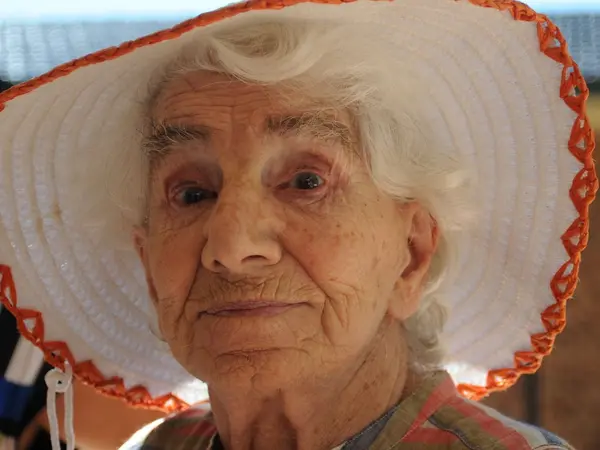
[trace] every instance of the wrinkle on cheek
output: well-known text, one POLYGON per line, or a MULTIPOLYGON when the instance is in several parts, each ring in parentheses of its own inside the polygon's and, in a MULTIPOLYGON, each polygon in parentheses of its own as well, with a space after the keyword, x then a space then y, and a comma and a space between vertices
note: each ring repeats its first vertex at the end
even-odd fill
POLYGON ((157 303, 163 307, 167 307, 169 311, 182 310, 184 304, 188 297, 194 281, 197 269, 196 263, 191 267, 181 267, 184 265, 176 265, 172 263, 170 265, 162 264, 152 271, 153 275, 153 279, 157 297, 157 303))
MULTIPOLYGON (((357 285, 350 284, 347 282, 341 282, 335 279, 329 279, 325 288, 330 292, 335 292, 336 296, 328 296, 323 312, 323 324, 327 329, 349 332, 354 323, 352 315, 356 316, 362 310, 364 310, 366 305, 369 301, 364 302, 365 292, 357 285)), ((361 281, 356 280, 357 284, 361 281)))
MULTIPOLYGON (((307 248, 315 248, 315 253, 304 258, 305 270, 327 296, 321 312, 321 327, 325 338, 329 344, 335 346, 342 345, 348 334, 352 332, 351 328, 361 323, 361 314, 366 313, 367 317, 376 314, 381 304, 378 298, 369 298, 382 290, 377 288, 372 292, 362 285, 379 270, 381 252, 387 251, 385 239, 381 239, 381 226, 370 226, 372 219, 371 213, 376 214, 375 222, 383 223, 387 218, 377 205, 372 206, 373 199, 362 198, 358 208, 355 202, 354 211, 338 212, 340 218, 345 217, 346 221, 329 222, 327 230, 320 229, 318 235, 305 228, 301 231, 307 248), (329 258, 327 266, 337 268, 333 273, 315 273, 315 268, 323 268, 323 262, 318 258, 329 258), (363 255, 355 249, 375 248, 380 249, 363 255), (365 256, 371 260, 364 261, 365 256)), ((379 288, 379 280, 373 283, 379 288)))
POLYGON ((181 330, 178 325, 181 321, 183 314, 183 308, 175 305, 177 302, 164 298, 158 300, 157 307, 159 318, 159 325, 164 338, 169 341, 177 341, 179 337, 178 334, 178 330, 181 330))
POLYGON ((314 301, 314 299, 321 299, 323 295, 322 291, 314 284, 305 283, 304 278, 301 278, 300 282, 295 281, 297 276, 299 275, 295 273, 286 279, 290 281, 287 284, 289 285, 284 287, 281 285, 282 292, 290 292, 293 298, 297 299, 301 301, 314 301))
POLYGON ((193 339, 193 322, 196 318, 190 318, 186 311, 190 291, 193 285, 198 267, 198 263, 190 253, 188 256, 189 260, 178 261, 180 253, 177 249, 177 241, 173 239, 166 239, 150 249, 150 258, 154 257, 155 263, 151 270, 153 283, 157 298, 155 304, 159 319, 160 331, 172 347, 184 348, 190 345, 193 339))
MULTIPOLYGON (((320 290, 326 295, 321 313, 321 327, 325 337, 330 345, 336 345, 336 339, 347 334, 351 328, 350 310, 356 309, 360 296, 356 288, 344 282, 335 274, 316 274, 314 268, 319 268, 323 265, 319 260, 323 258, 334 258, 339 251, 339 247, 352 244, 347 240, 347 233, 341 233, 342 227, 339 223, 333 226, 334 231, 327 241, 328 245, 326 249, 319 245, 313 246, 317 252, 307 259, 305 270, 315 282, 320 290)), ((313 245, 307 243, 307 247, 313 245)), ((340 264, 345 263, 340 260, 340 264)))

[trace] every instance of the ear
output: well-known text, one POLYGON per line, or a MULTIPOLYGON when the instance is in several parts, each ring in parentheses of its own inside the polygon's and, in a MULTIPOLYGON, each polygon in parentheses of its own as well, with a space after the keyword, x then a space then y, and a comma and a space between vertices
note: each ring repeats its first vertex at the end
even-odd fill
POLYGON ((142 226, 135 226, 132 235, 133 242, 137 253, 144 268, 147 283, 150 297, 153 303, 156 304, 157 300, 157 293, 152 279, 147 249, 148 245, 148 233, 146 228, 142 226))
POLYGON ((395 291, 387 311, 396 319, 403 321, 415 313, 418 309, 424 286, 427 281, 429 271, 433 257, 437 249, 439 237, 439 228, 433 218, 425 208, 417 202, 402 205, 402 213, 407 232, 403 243, 404 247, 398 250, 403 254, 407 254, 407 260, 395 287, 395 291))
POLYGON ((141 261, 144 262, 146 248, 148 237, 147 231, 145 227, 141 226, 135 226, 132 233, 132 237, 135 249, 141 261))

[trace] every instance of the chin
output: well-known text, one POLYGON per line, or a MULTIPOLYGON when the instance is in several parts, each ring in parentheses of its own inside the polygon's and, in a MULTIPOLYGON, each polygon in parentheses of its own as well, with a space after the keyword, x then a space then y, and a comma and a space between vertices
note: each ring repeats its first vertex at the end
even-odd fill
POLYGON ((295 349, 283 348, 249 348, 242 350, 237 350, 221 354, 213 360, 212 369, 205 380, 212 388, 222 385, 229 389, 233 386, 237 386, 243 389, 247 388, 260 389, 280 389, 284 386, 289 386, 304 378, 303 374, 308 366, 307 361, 301 361, 306 354, 295 349))

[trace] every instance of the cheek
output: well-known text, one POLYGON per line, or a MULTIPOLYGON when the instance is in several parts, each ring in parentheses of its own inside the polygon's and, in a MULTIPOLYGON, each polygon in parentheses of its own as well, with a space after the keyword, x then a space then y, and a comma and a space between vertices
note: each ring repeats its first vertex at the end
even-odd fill
POLYGON ((367 202, 360 207, 337 211, 329 211, 326 215, 290 221, 286 230, 284 247, 303 267, 313 281, 332 299, 354 297, 360 304, 361 309, 377 298, 386 285, 394 285, 383 281, 380 276, 382 268, 387 272, 391 272, 389 264, 397 265, 393 259, 397 256, 390 247, 394 240, 386 237, 389 232, 387 224, 392 218, 380 211, 371 211, 367 202))
POLYGON ((177 229, 177 231, 169 233, 165 232, 156 234, 150 237, 147 249, 151 280, 156 296, 157 303, 156 307, 163 327, 171 328, 182 316, 182 312, 197 273, 200 263, 201 248, 203 244, 201 234, 198 230, 190 229, 177 229))
POLYGON ((387 218, 378 218, 375 214, 368 218, 369 210, 364 209, 343 214, 330 214, 319 219, 306 220, 299 224, 288 228, 284 245, 293 258, 301 265, 311 280, 324 295, 323 304, 318 306, 320 313, 319 322, 321 331, 326 338, 323 342, 340 348, 352 349, 348 354, 340 353, 351 357, 366 348, 378 331, 385 316, 397 277, 394 276, 395 268, 389 268, 388 263, 396 264, 393 258, 398 256, 388 248, 389 241, 385 237, 387 218))

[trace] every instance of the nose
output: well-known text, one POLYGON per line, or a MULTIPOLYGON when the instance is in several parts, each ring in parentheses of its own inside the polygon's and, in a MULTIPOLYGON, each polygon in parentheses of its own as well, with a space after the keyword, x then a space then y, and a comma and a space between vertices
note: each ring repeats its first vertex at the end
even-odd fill
POLYGON ((277 237, 277 231, 276 220, 272 211, 261 205, 259 201, 246 198, 228 199, 221 195, 207 224, 206 230, 207 240, 202 252, 202 263, 205 268, 216 273, 245 274, 251 274, 257 270, 277 264, 281 260, 282 250, 277 237))

